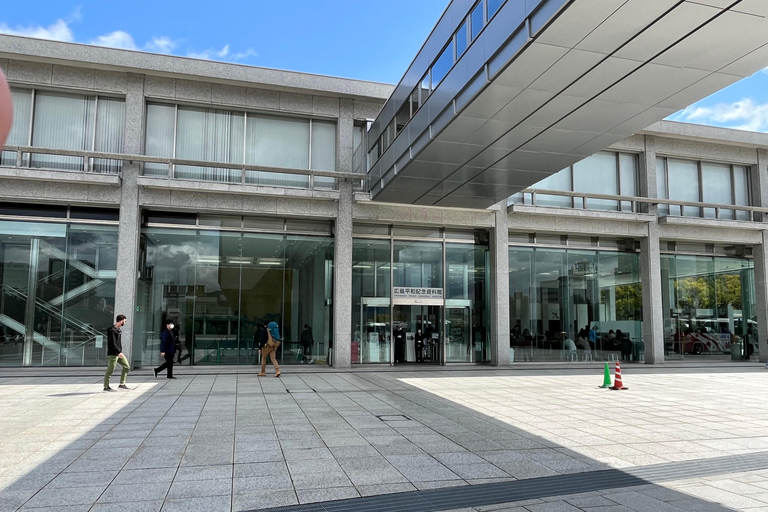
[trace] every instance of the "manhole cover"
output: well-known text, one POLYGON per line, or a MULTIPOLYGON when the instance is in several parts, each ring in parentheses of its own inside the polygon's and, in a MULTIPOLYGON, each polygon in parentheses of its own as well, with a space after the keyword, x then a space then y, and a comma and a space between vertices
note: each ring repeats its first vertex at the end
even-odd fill
POLYGON ((410 418, 406 416, 401 414, 402 415, 377 415, 378 418, 382 421, 387 422, 408 421, 412 420, 410 418))

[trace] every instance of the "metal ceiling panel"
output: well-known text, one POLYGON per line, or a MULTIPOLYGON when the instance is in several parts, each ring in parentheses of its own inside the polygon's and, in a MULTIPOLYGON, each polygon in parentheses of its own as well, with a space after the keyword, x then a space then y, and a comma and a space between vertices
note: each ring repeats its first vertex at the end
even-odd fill
MULTIPOLYGON (((706 96, 768 66, 768 0, 535 0, 522 21, 521 2, 507 1, 422 106, 395 141, 372 166, 367 180, 374 200, 471 208, 486 207, 636 132, 706 96)), ((377 135, 400 105, 391 105, 370 132, 377 135)), ((409 67, 408 84, 428 70, 429 63, 420 72, 409 67)), ((424 45, 434 50, 435 59, 447 40, 424 45)), ((456 22, 462 21, 454 0, 448 8, 456 22)), ((474 3, 461 0, 467 14, 474 3)), ((421 50, 419 62, 428 62, 421 50)))

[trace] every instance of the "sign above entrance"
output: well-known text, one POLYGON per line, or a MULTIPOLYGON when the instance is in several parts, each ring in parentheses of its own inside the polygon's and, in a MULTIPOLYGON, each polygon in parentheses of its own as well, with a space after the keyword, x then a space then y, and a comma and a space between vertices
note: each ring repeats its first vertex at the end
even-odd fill
POLYGON ((393 290, 393 298, 398 299, 434 299, 443 300, 443 288, 428 288, 406 287, 395 287, 393 290))
POLYGON ((412 305, 435 306, 440 306, 444 305, 443 288, 401 287, 393 287, 393 304, 398 305, 412 305))

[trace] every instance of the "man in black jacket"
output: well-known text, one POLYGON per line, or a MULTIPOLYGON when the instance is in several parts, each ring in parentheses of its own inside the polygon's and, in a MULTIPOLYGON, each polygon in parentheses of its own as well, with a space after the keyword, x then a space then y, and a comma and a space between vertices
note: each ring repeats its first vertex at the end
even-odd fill
POLYGON ((121 337, 121 328, 126 324, 126 316, 121 314, 116 317, 116 323, 107 329, 107 352, 108 364, 104 379, 104 391, 114 392, 116 390, 110 387, 110 378, 118 362, 122 366, 122 370, 119 388, 126 390, 131 389, 126 386, 127 375, 129 371, 129 363, 122 352, 121 337))
POLYGON ((159 367, 154 369, 154 375, 157 378, 159 372, 167 369, 167 379, 177 379, 173 375, 174 356, 176 351, 175 344, 175 339, 173 335, 174 323, 172 320, 168 319, 165 323, 165 328, 161 334, 160 352, 160 356, 164 358, 165 362, 159 367))

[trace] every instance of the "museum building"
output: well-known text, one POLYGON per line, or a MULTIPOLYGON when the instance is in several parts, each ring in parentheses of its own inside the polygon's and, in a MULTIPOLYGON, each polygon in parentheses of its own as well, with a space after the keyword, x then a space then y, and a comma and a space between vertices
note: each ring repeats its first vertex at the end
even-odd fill
MULTIPOLYGON (((122 346, 135 367, 158 363, 161 331, 167 318, 175 321, 188 363, 199 365, 253 365, 258 359, 258 324, 277 321, 284 341, 278 353, 281 364, 330 364, 338 368, 375 364, 507 364, 628 360, 633 362, 754 360, 768 356, 768 135, 659 120, 768 64, 768 47, 737 48, 706 74, 673 75, 673 88, 622 97, 618 80, 598 99, 553 91, 550 81, 572 88, 593 76, 593 67, 577 68, 576 44, 556 39, 558 21, 582 28, 564 2, 504 2, 452 2, 398 86, 164 55, 0 35, 0 64, 11 86, 15 121, 0 160, 0 366, 86 366, 106 364, 105 332, 118 313, 128 315, 122 346), (502 16, 519 16, 528 38, 522 41, 506 22, 496 37, 493 23, 502 16)), ((650 74, 630 87, 649 83, 650 74)))

